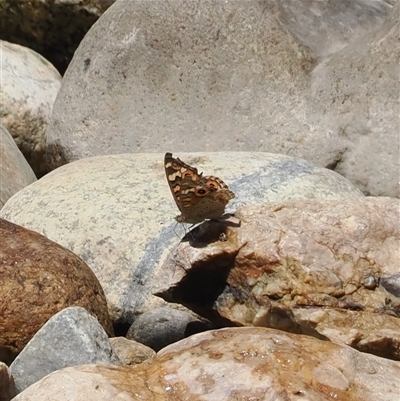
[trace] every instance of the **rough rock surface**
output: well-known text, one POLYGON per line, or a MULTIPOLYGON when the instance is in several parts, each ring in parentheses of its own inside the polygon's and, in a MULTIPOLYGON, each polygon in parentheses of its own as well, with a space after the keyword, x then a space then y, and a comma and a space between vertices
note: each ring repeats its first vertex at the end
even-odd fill
POLYGON ((243 207, 235 214, 241 221, 241 228, 227 227, 225 243, 208 237, 217 224, 206 223, 193 233, 194 240, 181 243, 159 272, 165 281, 159 292, 167 301, 180 302, 216 322, 221 321, 230 324, 264 326, 311 335, 345 343, 360 350, 400 360, 400 273, 399 269, 400 251, 400 200, 388 198, 366 198, 362 200, 319 201, 311 200, 243 207))
POLYGON ((345 176, 367 194, 400 197, 400 123, 399 112, 400 108, 399 53, 398 47, 400 40, 400 2, 397 1, 389 17, 379 30, 370 32, 317 66, 312 74, 312 86, 310 95, 316 106, 317 126, 327 127, 327 133, 332 134, 343 147, 343 151, 336 161, 334 169, 345 176))
POLYGON ((86 401, 137 400, 172 401, 176 400, 211 401, 253 400, 268 401, 284 400, 295 401, 302 399, 312 401, 344 400, 349 401, 397 401, 400 390, 400 363, 356 351, 352 348, 317 339, 264 328, 231 328, 198 334, 162 349, 152 360, 133 367, 114 367, 98 365, 89 365, 63 369, 44 378, 17 396, 13 401, 47 401, 49 396, 52 401, 86 401))
POLYGON ((0 359, 8 363, 16 356, 48 319, 61 310, 69 306, 81 306, 97 317, 107 332, 111 335, 113 330, 107 309, 107 303, 102 288, 90 268, 77 256, 68 250, 37 233, 24 228, 0 218, 0 236, 1 240, 0 253, 0 359))
MULTIPOLYGON (((178 226, 173 218, 178 212, 165 177, 162 154, 128 154, 87 158, 62 167, 21 191, 2 208, 0 216, 23 226, 41 233, 79 255, 94 271, 106 294, 113 321, 131 324, 138 315, 157 306, 165 305, 164 301, 151 295, 154 282, 154 274, 168 255, 168 250, 184 236, 184 229, 178 226)), ((317 167, 305 161, 281 155, 242 152, 244 153, 178 154, 183 160, 197 167, 206 174, 218 175, 230 185, 236 196, 229 211, 244 204, 293 199, 318 198, 325 199, 352 198, 356 199, 363 198, 363 194, 341 176, 329 170, 317 167)))
POLYGON ((5 363, 1 362, 0 363, 0 401, 10 401, 16 394, 16 392, 14 382, 9 369, 5 363))
POLYGON ((2 54, 1 71, 2 80, 1 87, 1 95, 0 118, 2 123, 9 131, 34 171, 39 176, 47 172, 47 166, 45 161, 46 147, 46 130, 55 99, 61 85, 61 76, 53 66, 41 56, 32 50, 0 40, 1 54, 2 54))
POLYGON ((115 0, 51 0, 29 1, 1 0, 0 5, 0 25, 1 39, 31 48, 45 57, 63 74, 67 67, 78 45, 88 30, 98 18, 115 0))
POLYGON ((187 312, 166 307, 159 307, 146 312, 137 318, 129 329, 126 337, 146 345, 156 351, 158 351, 168 345, 178 341, 189 335, 199 332, 207 330, 208 326, 202 321, 195 319, 195 317, 187 312))
POLYGON ((19 149, 16 145, 14 140, 10 134, 4 126, 0 123, 0 206, 0 210, 9 198, 23 188, 35 181, 36 181, 36 176, 19 149))
POLYGON ((369 33, 384 22, 387 15, 397 0, 345 0, 323 1, 305 0, 301 1, 295 0, 269 0, 265 2, 265 6, 272 11, 283 25, 304 44, 310 48, 313 54, 321 59, 335 53, 369 33))
POLYGON ((92 363, 93 364, 100 363, 121 364, 112 347, 104 330, 95 317, 91 316, 86 310, 80 307, 69 307, 54 315, 34 336, 10 366, 16 389, 18 393, 52 372, 66 367, 92 363))
MULTIPOLYGON (((166 142, 175 151, 256 150, 269 150, 270 141, 260 135, 259 127, 274 126, 274 130, 285 124, 280 111, 289 106, 297 124, 296 134, 280 134, 281 150, 296 144, 300 137, 307 142, 307 134, 303 134, 301 118, 304 108, 299 92, 304 86, 313 61, 308 49, 293 38, 276 19, 270 17, 259 1, 240 2, 206 1, 189 3, 184 0, 169 2, 123 0, 116 2, 91 30, 77 50, 65 76, 65 80, 56 103, 49 133, 49 143, 56 149, 62 148, 67 161, 107 153, 163 151, 166 142), (264 104, 272 104, 267 111, 264 104), (78 101, 69 102, 71 96, 78 101), (261 146, 262 139, 268 142, 261 146)), ((51 162, 52 168, 60 164, 55 154, 51 162)))
POLYGON ((66 74, 55 105, 48 133, 50 164, 52 169, 64 163, 89 156, 114 153, 163 151, 167 142, 173 151, 269 151, 304 158, 322 166, 340 170, 367 193, 391 196, 399 195, 397 154, 399 141, 397 61, 398 3, 393 7, 388 2, 368 0, 308 1, 212 1, 190 2, 179 0, 170 2, 120 0, 113 5, 92 28, 78 48, 66 74), (321 58, 322 47, 327 50, 321 58))
POLYGON ((144 345, 133 340, 130 340, 124 337, 114 337, 109 339, 109 340, 114 351, 123 365, 134 365, 139 364, 152 357, 156 354, 154 350, 144 345))

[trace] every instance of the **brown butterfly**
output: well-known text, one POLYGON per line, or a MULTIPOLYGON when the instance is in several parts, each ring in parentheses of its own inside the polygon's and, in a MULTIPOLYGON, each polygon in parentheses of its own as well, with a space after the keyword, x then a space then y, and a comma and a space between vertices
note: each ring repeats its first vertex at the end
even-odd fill
POLYGON ((174 158, 171 153, 166 153, 164 161, 166 176, 174 199, 181 213, 175 219, 179 222, 183 223, 196 224, 208 219, 216 219, 220 217, 224 214, 226 205, 235 195, 221 179, 213 176, 207 176, 203 177, 202 173, 199 174, 197 169, 186 164, 178 158, 174 158))

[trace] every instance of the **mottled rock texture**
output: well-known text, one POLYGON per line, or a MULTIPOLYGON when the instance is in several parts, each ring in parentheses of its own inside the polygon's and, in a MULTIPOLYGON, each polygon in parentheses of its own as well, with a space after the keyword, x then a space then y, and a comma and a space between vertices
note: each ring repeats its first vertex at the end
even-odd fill
POLYGON ((399 115, 400 105, 399 56, 398 45, 400 41, 400 2, 397 1, 387 19, 378 30, 372 30, 319 64, 312 73, 312 82, 310 96, 315 102, 316 125, 325 128, 327 134, 334 136, 341 145, 343 150, 337 158, 334 169, 345 176, 366 194, 400 197, 400 120, 399 115))
MULTIPOLYGON (((127 154, 86 158, 57 169, 23 190, 9 200, 0 212, 0 217, 41 233, 72 251, 84 260, 96 274, 106 294, 113 321, 130 325, 141 313, 166 304, 161 299, 152 295, 155 273, 161 267, 170 250, 184 236, 184 229, 176 224, 174 217, 178 212, 166 180, 163 163, 164 154, 127 154)), ((214 174, 222 178, 236 194, 234 201, 228 207, 229 212, 244 204, 294 199, 316 198, 327 199, 349 198, 358 199, 365 197, 349 181, 336 173, 316 166, 306 161, 281 155, 242 152, 222 153, 176 154, 184 161, 195 166, 206 175, 214 174)))
POLYGON ((50 168, 88 156, 115 153, 164 151, 166 142, 172 151, 265 151, 301 157, 319 165, 340 171, 367 194, 399 197, 399 102, 398 61, 399 5, 379 0, 295 1, 291 0, 199 1, 177 0, 173 1, 119 0, 96 23, 79 46, 64 78, 63 85, 57 98, 48 131, 50 168))
POLYGON ((1 63, 0 70, 2 78, 1 87, 0 121, 6 127, 37 176, 45 174, 48 170, 45 158, 46 152, 46 130, 54 102, 61 85, 61 76, 53 66, 39 54, 30 49, 0 40, 1 55, 1 63))
POLYGON ((174 401, 179 400, 208 401, 256 400, 265 401, 289 400, 329 401, 333 399, 351 401, 397 401, 400 390, 400 363, 359 352, 349 347, 315 339, 308 336, 301 336, 263 328, 231 328, 198 334, 167 347, 158 353, 155 358, 134 367, 112 367, 101 365, 89 365, 63 369, 44 378, 16 397, 14 401, 46 401, 50 398, 54 401, 89 401, 134 400, 174 401))
POLYGON ((179 245, 160 271, 165 282, 159 292, 167 301, 180 302, 212 320, 225 324, 266 326, 346 343, 360 350, 400 360, 400 273, 399 269, 400 251, 400 200, 388 198, 366 198, 362 200, 348 200, 327 201, 313 200, 245 206, 235 214, 241 221, 241 227, 224 227, 215 223, 206 223, 179 245), (218 241, 220 231, 224 231, 227 241, 218 241))
POLYGON ((114 351, 123 365, 132 365, 139 364, 152 357, 155 355, 155 351, 148 347, 144 345, 133 340, 130 340, 124 337, 114 337, 109 340, 114 351))
POLYGON ((13 138, 4 126, 0 123, 0 206, 0 210, 8 199, 21 189, 36 181, 36 176, 19 149, 18 148, 13 138))
POLYGON ((113 330, 107 309, 107 303, 102 288, 90 268, 77 256, 70 251, 39 234, 0 218, 0 236, 1 240, 0 253, 0 359, 9 363, 23 348, 48 319, 61 310, 69 306, 81 306, 97 317, 104 328, 111 335, 113 330))
POLYGON ((97 319, 89 314, 83 307, 68 307, 51 317, 29 342, 13 362, 10 367, 17 393, 20 392, 50 373, 66 367, 92 363, 121 364, 112 348, 107 335, 97 319))

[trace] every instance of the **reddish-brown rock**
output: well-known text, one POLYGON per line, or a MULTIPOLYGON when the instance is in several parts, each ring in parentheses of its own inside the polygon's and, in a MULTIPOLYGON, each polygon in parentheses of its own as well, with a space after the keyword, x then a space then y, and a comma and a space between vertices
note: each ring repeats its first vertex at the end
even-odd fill
POLYGON ((317 401, 397 401, 400 390, 400 363, 361 353, 349 347, 315 339, 308 336, 297 335, 264 328, 246 327, 204 332, 166 347, 153 358, 139 365, 122 367, 99 365, 84 365, 63 369, 50 374, 21 393, 12 401, 108 401, 112 400, 193 401, 222 401, 245 400, 273 401, 280 400, 296 401, 300 400, 317 401))
POLYGON ((313 200, 245 206, 235 214, 241 221, 241 227, 229 227, 225 234, 227 242, 218 241, 218 236, 208 238, 217 225, 211 222, 204 225, 194 234, 195 240, 181 243, 172 257, 168 258, 162 272, 164 283, 159 292, 166 300, 183 303, 199 313, 225 324, 265 326, 343 342, 360 350, 395 359, 400 359, 400 218, 400 200, 388 198, 367 198, 358 200, 345 199, 333 201, 313 200))
POLYGON ((102 289, 96 277, 89 267, 77 256, 68 250, 39 234, 0 218, 0 236, 1 240, 0 257, 0 358, 6 362, 10 362, 49 318, 61 310, 69 306, 82 306, 96 317, 110 336, 113 331, 107 308, 107 303, 102 289))

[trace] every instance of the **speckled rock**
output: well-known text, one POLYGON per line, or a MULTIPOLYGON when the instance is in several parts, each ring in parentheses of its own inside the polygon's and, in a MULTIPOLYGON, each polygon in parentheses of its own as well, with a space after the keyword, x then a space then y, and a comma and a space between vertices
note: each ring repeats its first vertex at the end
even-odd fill
POLYGON ((29 1, 1 0, 0 5, 0 29, 3 39, 31 48, 44 56, 63 74, 67 67, 77 47, 88 30, 98 18, 115 0, 51 0, 29 1))
POLYGON ((344 175, 366 194, 400 197, 400 181, 399 177, 400 165, 399 79, 399 56, 398 45, 400 41, 400 2, 397 1, 387 20, 379 30, 373 30, 317 66, 312 74, 311 98, 315 100, 315 108, 318 119, 317 126, 326 127, 326 133, 337 138, 345 150, 336 162, 335 170, 344 175))
POLYGON ((30 49, 0 40, 2 54, 1 73, 2 77, 0 114, 2 123, 8 130, 36 174, 40 176, 47 172, 47 168, 45 160, 46 148, 46 130, 54 102, 61 85, 61 76, 53 66, 41 56, 30 49))
POLYGON ((37 233, 24 228, 0 218, 0 236, 1 240, 0 253, 0 300, 0 359, 9 363, 23 348, 48 319, 65 307, 74 305, 83 307, 96 316, 110 335, 113 331, 107 308, 107 304, 102 288, 90 268, 78 257, 68 250, 37 233))
POLYGON ((168 345, 178 341, 184 338, 190 334, 207 330, 207 324, 197 319, 191 314, 187 312, 166 307, 159 307, 144 313, 136 319, 128 331, 126 337, 146 345, 156 351, 158 351, 168 345))
POLYGON ((7 200, 18 191, 36 180, 36 176, 19 149, 16 145, 14 140, 10 134, 4 126, 0 123, 0 206, 0 210, 7 200))
POLYGON ((7 365, 2 362, 0 362, 0 401, 10 401, 16 394, 16 392, 14 382, 12 378, 11 373, 7 365))
POLYGON ((265 2, 265 6, 273 12, 282 24, 304 44, 309 47, 320 60, 335 53, 369 33, 384 22, 393 5, 398 0, 345 0, 323 1, 273 0, 265 2))
POLYGON ((215 401, 250 400, 271 401, 282 400, 295 401, 302 399, 312 401, 329 401, 333 399, 351 401, 397 401, 400 390, 400 363, 359 352, 351 348, 305 336, 296 335, 263 328, 231 328, 198 334, 163 349, 152 360, 133 367, 112 367, 97 365, 90 365, 68 368, 52 373, 17 396, 13 401, 46 401, 50 398, 54 401, 152 400, 157 401, 191 400, 195 401, 206 400, 215 401))
POLYGON ((152 357, 156 354, 154 350, 147 346, 137 342, 133 340, 130 340, 124 337, 114 337, 109 339, 109 340, 114 351, 123 365, 134 365, 139 364, 152 357))
POLYGON ((316 164, 348 173, 354 183, 361 186, 366 193, 398 196, 398 166, 395 156, 398 144, 396 124, 398 112, 396 70, 396 41, 385 39, 379 58, 368 48, 375 43, 378 47, 382 33, 390 28, 390 22, 383 19, 390 13, 397 15, 390 2, 378 0, 303 1, 283 0, 212 1, 190 2, 183 0, 168 2, 141 0, 120 0, 113 5, 92 28, 77 50, 64 78, 64 83, 57 98, 48 131, 49 162, 52 169, 62 164, 88 156, 129 152, 162 152, 166 142, 173 151, 269 151, 304 158, 316 164), (350 67, 346 52, 338 54, 346 44, 355 62, 350 67), (339 64, 326 59, 332 55, 340 57, 339 64), (357 113, 351 108, 352 98, 357 99, 357 113), (374 63, 380 72, 379 76, 373 73, 374 63), (335 93, 336 81, 342 90, 335 93), (348 75, 338 81, 345 70, 348 75))
POLYGON ((93 363, 121 364, 113 349, 103 328, 95 317, 91 316, 83 307, 70 307, 61 311, 49 319, 41 329, 37 332, 10 366, 17 393, 22 391, 48 374, 65 367, 93 363))
POLYGON ((227 227, 226 242, 208 240, 209 233, 216 224, 206 223, 193 233, 194 240, 181 243, 159 271, 165 281, 158 293, 171 302, 180 302, 215 321, 228 321, 232 324, 264 326, 311 335, 345 343, 360 350, 395 359, 400 360, 400 276, 399 271, 400 249, 400 201, 393 198, 366 198, 362 200, 349 200, 325 201, 311 200, 243 207, 235 214, 241 221, 241 227, 227 227))
MULTIPOLYGON (((184 235, 184 229, 176 224, 174 217, 178 212, 165 177, 163 164, 164 154, 128 154, 88 158, 72 163, 52 172, 20 192, 6 203, 0 212, 0 216, 23 226, 41 233, 79 255, 94 271, 106 294, 112 318, 115 322, 130 324, 143 312, 166 304, 161 299, 152 295, 155 271, 161 267, 169 251, 184 235)), ((363 199, 362 193, 340 175, 299 159, 264 153, 222 153, 178 155, 183 160, 196 166, 206 174, 216 174, 229 184, 237 196, 226 210, 231 211, 244 204, 281 200, 313 198, 331 199, 344 198, 363 199)))
MULTIPOLYGON (((48 135, 50 146, 62 150, 67 161, 104 154, 130 152, 163 152, 166 144, 174 151, 257 150, 282 152, 316 139, 317 131, 311 136, 304 128, 305 106, 302 93, 314 61, 308 47, 304 46, 279 23, 258 0, 238 1, 214 1, 188 2, 184 0, 165 2, 142 0, 123 0, 115 3, 92 28, 78 48, 64 77, 64 83, 56 102, 48 135), (296 126, 295 130, 289 129, 287 115, 284 119, 281 111, 289 109, 296 126), (277 139, 267 136, 281 129, 277 139)), ((56 152, 49 152, 51 168, 59 166, 63 161, 56 152)))

